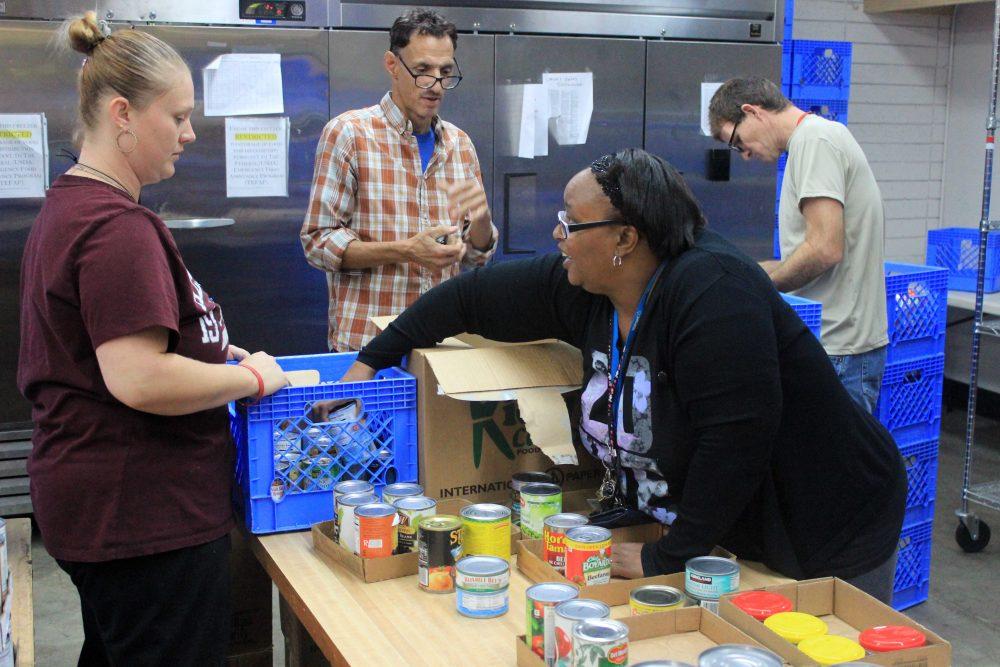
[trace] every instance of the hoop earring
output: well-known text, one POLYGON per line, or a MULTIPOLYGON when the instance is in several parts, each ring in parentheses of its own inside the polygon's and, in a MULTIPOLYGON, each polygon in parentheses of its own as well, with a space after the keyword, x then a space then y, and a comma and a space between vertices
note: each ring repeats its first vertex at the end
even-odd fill
POLYGON ((612 262, 613 267, 621 267, 623 262, 622 257, 617 254, 616 253, 613 257, 612 262))
POLYGON ((115 138, 115 144, 117 149, 122 153, 126 155, 131 153, 136 149, 138 142, 137 135, 131 129, 126 127, 127 128, 122 128, 115 138), (126 135, 130 136, 133 142, 130 148, 126 150, 121 147, 120 139, 122 135, 126 135))

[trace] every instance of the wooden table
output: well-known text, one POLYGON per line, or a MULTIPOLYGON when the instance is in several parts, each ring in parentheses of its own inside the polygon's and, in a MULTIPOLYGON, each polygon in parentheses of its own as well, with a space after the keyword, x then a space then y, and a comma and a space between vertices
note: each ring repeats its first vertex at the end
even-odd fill
MULTIPOLYGON (((514 638, 525 631, 525 590, 531 583, 512 565, 510 592, 510 612, 496 619, 470 619, 457 614, 455 596, 426 593, 418 588, 416 575, 398 579, 368 584, 313 549, 311 534, 307 531, 257 537, 251 540, 252 548, 292 610, 326 657, 334 665, 510 665, 516 664, 514 638)), ((752 588, 789 581, 758 564, 742 562, 741 588, 752 588)), ((628 615, 627 606, 613 608, 612 616, 628 615)))
POLYGON ((34 650, 31 540, 31 520, 27 518, 7 519, 7 541, 8 557, 13 593, 11 614, 12 638, 15 648, 18 667, 32 667, 35 663, 34 650))

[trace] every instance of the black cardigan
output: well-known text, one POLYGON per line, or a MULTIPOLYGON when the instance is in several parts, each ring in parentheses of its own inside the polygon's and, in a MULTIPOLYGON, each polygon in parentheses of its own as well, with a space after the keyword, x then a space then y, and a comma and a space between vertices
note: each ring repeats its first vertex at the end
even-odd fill
MULTIPOLYGON (((681 571, 687 559, 708 553, 716 543, 749 560, 759 560, 787 577, 858 576, 885 562, 895 550, 904 512, 907 481, 901 458, 889 433, 848 396, 821 345, 779 295, 762 269, 719 235, 701 231, 695 246, 670 262, 650 296, 628 368, 619 434, 629 502, 671 526, 666 536, 641 551, 646 575, 681 571)), ((569 284, 559 254, 481 268, 449 280, 424 295, 360 353, 359 360, 377 369, 395 364, 412 348, 430 346, 448 336, 467 331, 503 342, 558 338, 582 349, 585 366, 580 431, 585 447, 596 456, 607 457, 607 357, 612 307, 609 300, 569 284)))

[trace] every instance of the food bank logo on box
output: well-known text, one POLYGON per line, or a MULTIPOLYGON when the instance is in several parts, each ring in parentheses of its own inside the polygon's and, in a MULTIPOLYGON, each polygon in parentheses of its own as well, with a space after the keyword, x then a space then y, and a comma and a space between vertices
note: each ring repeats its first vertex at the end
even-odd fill
POLYGON ((530 437, 519 415, 516 402, 494 402, 469 402, 472 423, 473 462, 476 468, 480 467, 486 440, 493 444, 505 458, 515 460, 517 450, 525 450, 533 447, 530 437), (504 432, 503 427, 516 427, 509 441, 504 432))

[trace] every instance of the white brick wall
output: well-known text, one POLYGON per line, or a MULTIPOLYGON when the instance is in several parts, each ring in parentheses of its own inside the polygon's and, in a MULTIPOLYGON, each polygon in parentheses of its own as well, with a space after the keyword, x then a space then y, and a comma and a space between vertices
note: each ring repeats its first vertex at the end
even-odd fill
POLYGON ((890 260, 924 263, 927 229, 940 226, 945 129, 947 118, 952 14, 900 13, 865 15, 862 0, 796 0, 793 28, 794 39, 848 41, 853 43, 852 81, 848 125, 866 153, 882 191, 886 209, 886 256, 890 260))

